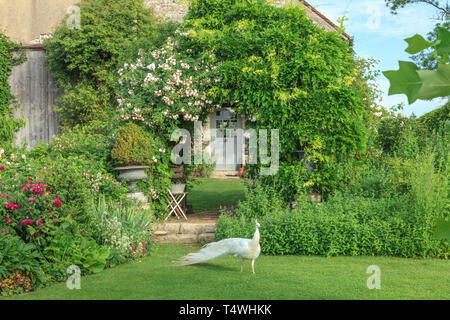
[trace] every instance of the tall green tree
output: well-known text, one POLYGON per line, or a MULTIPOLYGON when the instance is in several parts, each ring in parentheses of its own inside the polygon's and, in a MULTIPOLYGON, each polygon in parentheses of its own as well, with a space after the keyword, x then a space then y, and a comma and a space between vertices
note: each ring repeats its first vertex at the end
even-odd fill
POLYGON ((417 3, 427 4, 433 7, 438 10, 439 15, 444 18, 450 14, 450 10, 449 8, 448 1, 444 5, 444 1, 430 0, 385 0, 386 4, 391 10, 392 14, 397 14, 399 9, 411 4, 419 4, 417 3))

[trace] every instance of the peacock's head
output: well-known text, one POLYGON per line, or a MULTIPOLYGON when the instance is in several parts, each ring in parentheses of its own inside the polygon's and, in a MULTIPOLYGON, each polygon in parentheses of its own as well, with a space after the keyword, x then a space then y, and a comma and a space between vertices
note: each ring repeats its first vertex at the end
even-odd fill
POLYGON ((256 228, 259 228, 260 226, 260 225, 256 219, 255 220, 256 224, 256 228))

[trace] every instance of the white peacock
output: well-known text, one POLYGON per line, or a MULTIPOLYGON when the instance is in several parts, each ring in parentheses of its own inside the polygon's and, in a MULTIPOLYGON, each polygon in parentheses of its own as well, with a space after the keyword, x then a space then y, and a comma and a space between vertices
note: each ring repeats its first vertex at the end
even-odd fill
POLYGON ((179 266, 191 265, 208 261, 224 255, 230 254, 235 256, 241 258, 241 272, 243 272, 243 263, 245 258, 251 260, 252 272, 255 273, 254 266, 255 260, 259 257, 261 249, 259 242, 260 238, 259 228, 260 224, 255 219, 256 225, 256 229, 252 239, 238 238, 233 238, 225 239, 207 244, 199 251, 195 253, 191 253, 179 259, 175 264, 179 266))

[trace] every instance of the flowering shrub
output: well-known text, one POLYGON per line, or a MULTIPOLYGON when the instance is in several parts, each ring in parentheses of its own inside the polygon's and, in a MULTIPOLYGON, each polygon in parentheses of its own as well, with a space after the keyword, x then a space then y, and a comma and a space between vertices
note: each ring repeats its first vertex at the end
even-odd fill
POLYGON ((38 241, 47 233, 49 225, 57 224, 62 210, 62 202, 58 195, 53 194, 43 182, 30 176, 33 173, 31 167, 27 162, 26 155, 22 155, 21 158, 16 160, 15 154, 11 153, 8 158, 3 157, 3 148, 0 151, 0 164, 2 164, 0 171, 0 223, 3 233, 9 233, 16 234, 24 240, 36 239, 38 241))
MULTIPOLYGON (((218 104, 214 104, 208 93, 211 83, 220 82, 220 78, 214 76, 217 67, 207 63, 201 58, 194 58, 189 56, 189 52, 183 52, 179 47, 179 41, 170 37, 162 48, 148 52, 140 49, 138 59, 132 63, 125 63, 123 67, 118 70, 119 77, 120 93, 117 99, 121 121, 132 120, 137 123, 141 123, 149 127, 154 131, 158 132, 165 129, 171 129, 179 125, 181 120, 190 121, 198 120, 210 112, 220 107, 218 104)), ((186 33, 175 32, 182 37, 187 36, 186 33)))
POLYGON ((34 181, 28 176, 27 182, 20 185, 13 185, 13 188, 9 188, 7 185, 3 184, 1 190, 0 211, 3 219, 7 226, 6 230, 13 229, 15 233, 24 239, 31 237, 38 239, 48 230, 48 224, 58 224, 59 213, 62 203, 59 198, 46 189, 46 185, 39 180, 34 181))

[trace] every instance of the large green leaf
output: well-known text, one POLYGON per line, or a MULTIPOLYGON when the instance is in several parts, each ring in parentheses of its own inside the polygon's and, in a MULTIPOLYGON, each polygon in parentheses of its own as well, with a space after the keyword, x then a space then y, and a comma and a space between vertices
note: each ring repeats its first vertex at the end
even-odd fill
POLYGON ((438 35, 437 39, 439 40, 439 43, 435 45, 435 48, 438 55, 444 58, 448 61, 448 57, 450 54, 450 31, 445 28, 440 27, 436 29, 438 30, 438 35))
POLYGON ((410 54, 416 54, 432 46, 434 44, 433 43, 426 40, 421 36, 417 34, 416 35, 410 38, 405 39, 405 40, 409 45, 407 49, 405 51, 410 54))
POLYGON ((431 70, 419 70, 418 74, 422 81, 422 86, 416 95, 414 100, 417 99, 422 99, 427 100, 439 97, 445 97, 450 95, 450 64, 439 64, 437 71, 431 70))
POLYGON ((407 95, 409 104, 413 103, 417 98, 414 98, 419 91, 422 86, 422 81, 417 72, 418 68, 414 63, 410 62, 403 61, 399 61, 399 71, 384 71, 383 73, 387 79, 388 78, 390 82, 389 95, 399 94, 403 94, 407 95))

